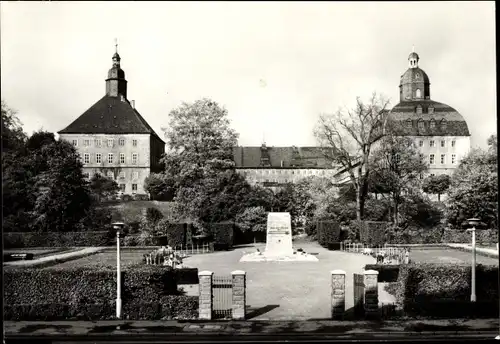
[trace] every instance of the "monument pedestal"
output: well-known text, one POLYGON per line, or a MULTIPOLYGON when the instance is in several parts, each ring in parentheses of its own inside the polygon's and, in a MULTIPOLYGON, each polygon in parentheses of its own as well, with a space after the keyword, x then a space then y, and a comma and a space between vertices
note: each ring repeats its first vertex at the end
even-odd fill
POLYGON ((318 261, 317 257, 301 252, 293 252, 292 242, 291 217, 289 213, 268 213, 267 228, 266 247, 264 252, 257 252, 244 255, 240 260, 240 262, 252 262, 275 261, 318 261))

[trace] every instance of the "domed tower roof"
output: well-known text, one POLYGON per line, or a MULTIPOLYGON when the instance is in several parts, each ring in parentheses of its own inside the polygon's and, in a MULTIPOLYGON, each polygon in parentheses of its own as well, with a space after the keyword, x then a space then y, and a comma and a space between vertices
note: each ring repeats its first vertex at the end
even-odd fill
POLYGON ((119 44, 115 43, 115 52, 112 57, 112 65, 111 69, 109 69, 108 73, 108 77, 106 80, 106 94, 112 96, 117 96, 120 94, 127 98, 127 82, 125 78, 125 72, 121 69, 120 64, 121 59, 117 51, 117 45, 119 44))
POLYGON ((418 66, 419 58, 417 53, 413 52, 408 56, 409 67, 401 77, 400 82, 400 102, 391 110, 387 119, 388 123, 397 124, 400 131, 401 135, 412 136, 471 136, 466 122, 463 116, 451 106, 431 100, 430 97, 430 83, 428 75, 418 66))

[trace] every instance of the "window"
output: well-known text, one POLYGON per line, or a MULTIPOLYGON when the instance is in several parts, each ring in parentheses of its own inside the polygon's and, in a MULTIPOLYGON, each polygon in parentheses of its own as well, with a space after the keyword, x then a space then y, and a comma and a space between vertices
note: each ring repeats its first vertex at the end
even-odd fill
POLYGON ((418 114, 422 114, 422 106, 420 105, 419 104, 416 108, 416 113, 418 114))
POLYGON ((119 185, 120 189, 121 192, 125 192, 126 186, 125 184, 121 184, 119 185))
POLYGON ((137 192, 137 184, 132 184, 132 192, 137 192))
POLYGON ((132 164, 137 164, 138 156, 138 154, 137 153, 133 153, 132 156, 132 164))
POLYGON ((107 177, 113 179, 114 179, 114 175, 112 171, 108 171, 107 173, 107 177))
POLYGON ((139 175, 137 171, 134 171, 132 174, 132 178, 134 179, 138 179, 138 175, 139 175))
POLYGON ((103 142, 99 139, 95 139, 94 141, 94 145, 97 147, 101 147, 102 143, 103 142))
POLYGON ((84 162, 85 164, 89 164, 90 162, 90 154, 88 153, 84 153, 84 162))
POLYGON ((424 156, 421 152, 419 155, 421 163, 422 162, 424 161, 424 156))
POLYGON ((88 146, 86 147, 90 146, 90 140, 86 139, 85 141, 84 139, 84 146, 88 146))
POLYGON ((114 145, 114 140, 112 139, 108 139, 107 143, 108 147, 113 147, 114 145))
POLYGON ((83 178, 88 179, 90 178, 90 174, 88 172, 84 172, 83 174, 83 178))
POLYGON ((423 130, 424 128, 424 123, 422 119, 421 118, 418 122, 418 129, 423 130))
POLYGON ((420 140, 419 143, 419 147, 423 147, 424 142, 422 141, 424 140, 420 140))
POLYGON ((100 172, 96 172, 95 175, 97 177, 101 177, 101 173, 100 172))
POLYGON ((434 140, 430 140, 430 147, 434 147, 435 145, 435 141, 434 140))
POLYGON ((120 153, 120 164, 125 164, 125 153, 120 153))
POLYGON ((430 129, 434 129, 435 127, 435 120, 433 119, 431 119, 430 124, 430 129))
POLYGON ((446 141, 445 140, 441 140, 441 147, 445 147, 445 143, 446 141))
POLYGON ((451 147, 455 147, 456 142, 457 141, 453 140, 451 142, 451 147))
POLYGON ((120 146, 124 146, 125 144, 125 139, 124 138, 120 138, 119 140, 119 144, 120 146))
POLYGON ((96 153, 96 163, 100 164, 102 161, 102 154, 100 153, 96 153))
POLYGON ((429 175, 432 177, 434 177, 436 175, 432 173, 432 174, 429 175))
MULTIPOLYGON (((421 98, 421 93, 420 89, 417 89, 416 92, 416 98, 421 98)), ((417 75, 417 80, 418 78, 418 73, 417 75)))
POLYGON ((132 139, 132 144, 134 147, 137 146, 137 141, 135 138, 133 141, 132 139))
POLYGON ((434 154, 430 154, 429 159, 430 164, 434 164, 435 162, 434 158, 435 158, 434 154))
POLYGON ((451 162, 452 164, 456 164, 456 156, 457 155, 453 154, 451 156, 451 162))
POLYGON ((434 112, 434 107, 433 106, 429 106, 428 111, 429 114, 433 114, 434 112))
POLYGON ((406 126, 407 128, 411 128, 412 127, 412 123, 411 119, 408 119, 406 122, 406 126))
POLYGON ((441 164, 445 164, 445 154, 441 154, 440 160, 441 158, 441 164))
POLYGON ((441 122, 441 128, 443 131, 447 129, 447 124, 446 120, 443 119, 441 122))
POLYGON ((76 147, 78 144, 78 140, 72 140, 73 147, 74 145, 76 147))
POLYGON ((111 164, 113 163, 113 153, 108 153, 108 163, 111 164))
POLYGON ((119 173, 119 177, 120 179, 124 179, 125 177, 125 171, 124 173, 123 171, 119 173))

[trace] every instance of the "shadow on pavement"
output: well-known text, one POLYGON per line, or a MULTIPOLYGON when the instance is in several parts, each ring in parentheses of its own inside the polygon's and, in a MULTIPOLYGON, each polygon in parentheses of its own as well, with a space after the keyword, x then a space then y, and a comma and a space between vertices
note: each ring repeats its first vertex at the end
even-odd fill
POLYGON ((279 307, 279 305, 269 305, 259 308, 254 308, 253 310, 251 306, 247 306, 247 310, 246 319, 248 320, 259 316, 271 311, 272 310, 279 307))

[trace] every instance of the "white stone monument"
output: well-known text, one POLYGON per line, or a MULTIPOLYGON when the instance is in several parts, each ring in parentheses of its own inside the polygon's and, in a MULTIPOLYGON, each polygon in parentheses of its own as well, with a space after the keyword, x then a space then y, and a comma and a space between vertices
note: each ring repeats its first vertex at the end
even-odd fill
POLYGON ((274 261, 318 261, 318 259, 313 255, 302 252, 294 252, 292 242, 291 217, 289 213, 268 213, 267 226, 266 247, 264 252, 256 251, 258 252, 243 255, 239 262, 251 262, 274 261))
POLYGON ((291 221, 291 217, 289 213, 269 213, 267 221, 267 229, 266 244, 265 255, 270 256, 289 256, 293 255, 291 221))

